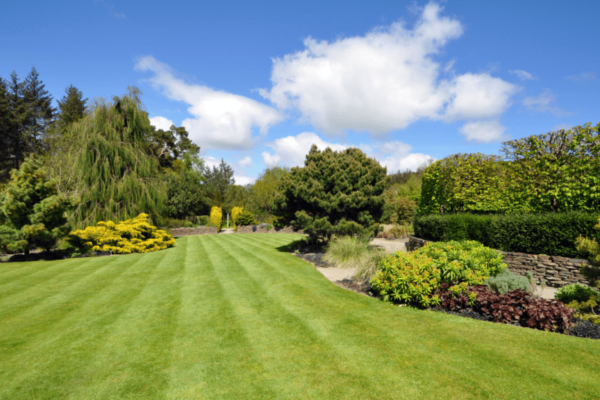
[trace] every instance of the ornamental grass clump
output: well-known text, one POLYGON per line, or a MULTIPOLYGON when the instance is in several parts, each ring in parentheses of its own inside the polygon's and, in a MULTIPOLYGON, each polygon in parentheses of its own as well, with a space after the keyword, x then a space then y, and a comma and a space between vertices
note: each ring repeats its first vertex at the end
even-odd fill
POLYGON ((497 275, 507 268, 500 253, 473 241, 466 241, 460 242, 453 241, 449 242, 431 243, 409 254, 398 252, 383 259, 380 264, 380 270, 371 281, 372 287, 381 297, 385 301, 396 303, 404 303, 424 307, 436 306, 440 303, 439 296, 435 294, 442 284, 447 283, 453 292, 460 293, 465 291, 469 286, 482 285, 488 277, 497 275))
POLYGON ((165 231, 149 224, 147 214, 143 213, 132 219, 115 223, 111 221, 106 222, 102 221, 98 222, 96 226, 88 227, 83 230, 78 230, 74 231, 69 234, 69 242, 76 248, 84 252, 94 251, 109 252, 116 254, 147 253, 164 249, 174 246, 176 242, 174 238, 165 231))
POLYGON ((357 268, 355 279, 359 281, 368 281, 379 269, 379 262, 383 259, 385 252, 382 250, 370 247, 368 238, 345 236, 333 238, 328 244, 323 260, 324 261, 339 268, 357 268))

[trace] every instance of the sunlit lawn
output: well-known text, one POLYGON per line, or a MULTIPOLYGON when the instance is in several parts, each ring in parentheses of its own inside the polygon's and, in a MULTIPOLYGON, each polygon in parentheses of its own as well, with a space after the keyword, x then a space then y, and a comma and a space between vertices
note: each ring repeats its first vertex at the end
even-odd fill
POLYGON ((394 306, 343 289, 326 280, 314 267, 280 249, 300 237, 295 235, 253 234, 196 236, 178 239, 176 248, 149 254, 44 262, 0 264, 0 399, 214 398, 253 399, 282 398, 381 399, 400 398, 564 398, 600 398, 600 342, 394 306))

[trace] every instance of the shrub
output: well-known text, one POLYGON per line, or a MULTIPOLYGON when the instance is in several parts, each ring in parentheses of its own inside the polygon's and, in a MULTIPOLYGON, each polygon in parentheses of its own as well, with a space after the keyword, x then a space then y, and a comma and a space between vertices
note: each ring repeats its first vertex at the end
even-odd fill
POLYGON ((255 225, 256 221, 253 215, 253 214, 248 211, 244 210, 239 214, 235 220, 235 225, 240 226, 255 225))
POLYGON ((176 242, 174 238, 163 230, 160 230, 148 223, 148 215, 143 213, 132 219, 115 223, 111 221, 104 222, 102 221, 98 222, 96 226, 74 231, 69 234, 69 241, 75 248, 84 252, 95 251, 110 252, 118 254, 143 253, 147 253, 172 247, 176 242))
POLYGON ((243 212, 243 207, 233 207, 231 212, 233 224, 234 226, 234 231, 238 231, 237 230, 236 220, 239 214, 243 212))
POLYGON ((412 224, 406 224, 404 225, 396 225, 391 229, 387 231, 380 232, 377 237, 379 238, 394 239, 406 237, 413 234, 412 224))
POLYGON ((386 169, 359 149, 352 148, 337 152, 328 148, 321 152, 314 144, 306 157, 304 168, 293 168, 282 180, 280 192, 275 199, 273 207, 273 214, 282 218, 281 223, 303 229, 312 242, 327 241, 334 235, 344 236, 357 234, 362 236, 375 237, 380 230, 379 222, 384 202, 382 195, 385 185, 386 169))
POLYGON ((573 301, 583 302, 587 302, 592 296, 598 296, 599 292, 590 287, 578 284, 571 284, 563 287, 558 290, 555 295, 556 299, 566 304, 570 303, 573 301))
POLYGON ((540 330, 557 331, 563 331, 572 324, 573 316, 573 310, 556 300, 539 299, 520 289, 514 290, 501 295, 491 292, 487 287, 482 285, 470 288, 462 293, 458 293, 447 284, 443 284, 438 292, 440 308, 449 311, 458 311, 470 308, 479 313, 489 316, 493 322, 512 323, 540 330))
MULTIPOLYGON (((596 281, 600 278, 600 246, 597 240, 593 238, 583 237, 581 234, 576 241, 577 249, 587 254, 590 258, 591 266, 585 266, 582 268, 582 272, 590 281, 595 282, 596 286, 600 286, 600 281, 596 281)), ((594 226, 594 230, 600 230, 600 217, 598 220, 598 224, 594 226)))
POLYGON ((210 221, 217 227, 218 231, 220 231, 222 227, 222 211, 220 207, 213 206, 211 210, 210 217, 210 221))
POLYGON ((0 235, 0 248, 16 252, 24 251, 27 256, 30 251, 39 247, 50 251, 55 247, 58 240, 65 236, 69 230, 67 223, 66 213, 76 204, 75 200, 66 198, 58 193, 57 182, 48 178, 39 161, 33 158, 27 158, 21 165, 19 169, 11 171, 11 179, 0 196, 0 223, 4 223, 0 235))
POLYGON ((380 265, 380 270, 371 281, 372 288, 378 292, 384 301, 399 302, 412 304, 428 307, 439 303, 439 297, 433 293, 444 283, 452 285, 452 290, 459 292, 466 290, 468 285, 480 285, 490 276, 494 276, 506 269, 506 265, 502 261, 502 257, 499 253, 476 242, 441 242, 429 244, 409 254, 398 252, 383 259, 380 265))
POLYGON ((578 250, 576 242, 580 234, 586 235, 593 238, 598 236, 598 232, 594 230, 594 225, 597 221, 596 215, 582 212, 567 212, 565 213, 528 214, 498 215, 452 214, 417 216, 414 222, 414 230, 416 236, 424 239, 436 241, 461 240, 476 240, 489 247, 505 251, 519 252, 533 254, 546 254, 574 258, 585 258, 587 254, 584 250, 578 250))
POLYGON ((210 221, 210 217, 205 215, 202 215, 197 217, 198 223, 200 225, 207 225, 210 221))
POLYGON ((504 294, 508 292, 513 290, 520 289, 529 292, 531 291, 529 278, 522 276, 518 275, 511 272, 511 271, 507 269, 494 277, 490 277, 484 282, 487 287, 492 291, 499 294, 504 294))

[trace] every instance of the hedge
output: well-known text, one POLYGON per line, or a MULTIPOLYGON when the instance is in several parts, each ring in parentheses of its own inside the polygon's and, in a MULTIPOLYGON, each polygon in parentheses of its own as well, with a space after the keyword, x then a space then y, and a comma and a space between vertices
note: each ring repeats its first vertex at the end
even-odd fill
POLYGON ((598 223, 598 213, 570 212, 565 213, 481 215, 463 213, 436 215, 421 215, 416 217, 414 223, 415 236, 423 239, 435 241, 466 240, 475 240, 489 247, 505 251, 533 254, 541 254, 574 258, 587 259, 587 254, 577 250, 575 240, 581 235, 600 240, 600 232, 593 227, 598 223))

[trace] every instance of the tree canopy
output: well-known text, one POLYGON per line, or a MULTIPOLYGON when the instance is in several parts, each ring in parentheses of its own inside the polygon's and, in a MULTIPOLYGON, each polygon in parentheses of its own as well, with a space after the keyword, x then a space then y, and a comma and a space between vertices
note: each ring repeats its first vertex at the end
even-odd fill
POLYGON ((292 168, 290 172, 283 180, 281 190, 274 202, 273 212, 285 224, 291 224, 299 228, 303 228, 312 241, 329 240, 333 234, 375 236, 380 229, 378 222, 381 216, 384 201, 382 195, 385 185, 386 169, 375 160, 366 156, 360 149, 352 148, 337 152, 328 148, 321 152, 314 144, 306 157, 304 168, 292 168))
POLYGON ((142 109, 138 89, 130 88, 129 93, 121 97, 114 97, 112 102, 98 105, 90 114, 70 126, 69 133, 72 137, 80 137, 82 150, 76 164, 78 192, 81 197, 81 203, 76 212, 74 222, 79 226, 85 226, 108 220, 119 221, 133 218, 142 213, 155 217, 163 213, 167 198, 164 183, 159 177, 160 170, 158 160, 152 156, 146 136, 151 127, 147 113, 142 109))

